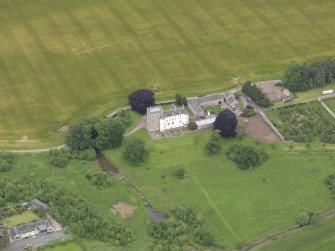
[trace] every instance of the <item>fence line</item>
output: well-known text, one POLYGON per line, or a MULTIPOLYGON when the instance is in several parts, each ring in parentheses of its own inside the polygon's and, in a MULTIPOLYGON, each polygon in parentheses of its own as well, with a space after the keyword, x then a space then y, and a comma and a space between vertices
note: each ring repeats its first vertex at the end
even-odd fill
POLYGON ((258 112, 261 116, 261 117, 265 122, 270 127, 283 143, 285 143, 285 140, 283 136, 279 131, 266 116, 258 107, 258 112))

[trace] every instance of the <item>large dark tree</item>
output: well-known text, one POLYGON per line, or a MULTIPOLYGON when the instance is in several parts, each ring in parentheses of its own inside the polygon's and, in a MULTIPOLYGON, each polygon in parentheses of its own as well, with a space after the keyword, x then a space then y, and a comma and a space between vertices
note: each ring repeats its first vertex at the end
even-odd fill
POLYGON ((237 120, 236 116, 231 110, 227 109, 223 110, 225 111, 220 112, 216 119, 214 123, 214 129, 219 130, 221 135, 224 137, 235 137, 237 133, 236 134, 237 120))
POLYGON ((69 133, 66 138, 66 144, 73 150, 83 150, 93 148, 97 150, 101 150, 118 147, 122 143, 124 131, 123 123, 116 119, 112 120, 105 118, 98 119, 96 118, 91 118, 89 119, 83 119, 76 123, 70 126, 69 133))
POLYGON ((147 107, 150 107, 155 105, 155 95, 153 91, 146 89, 141 89, 134 92, 128 96, 128 102, 132 109, 133 110, 138 112, 145 115, 147 107))

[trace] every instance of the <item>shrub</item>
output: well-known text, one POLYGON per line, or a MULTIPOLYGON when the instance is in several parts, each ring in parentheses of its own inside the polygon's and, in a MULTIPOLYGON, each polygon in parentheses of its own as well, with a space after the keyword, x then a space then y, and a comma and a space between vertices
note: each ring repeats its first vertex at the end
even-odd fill
POLYGON ((256 104, 262 107, 268 107, 272 104, 270 100, 267 98, 265 96, 261 90, 255 85, 252 85, 250 81, 246 81, 248 82, 245 82, 242 88, 242 92, 246 95, 250 97, 256 104))
POLYGON ((221 146, 219 140, 219 134, 216 130, 210 138, 209 141, 206 145, 205 148, 205 152, 209 155, 213 155, 219 153, 221 150, 221 146))
POLYGON ((174 176, 178 178, 179 179, 185 179, 186 175, 186 173, 184 169, 182 168, 177 169, 174 173, 174 176))
POLYGON ((256 114, 253 107, 249 106, 247 106, 243 111, 241 115, 243 117, 251 117, 255 115, 256 114))
POLYGON ((124 154, 123 152, 124 157, 130 164, 135 165, 139 165, 143 163, 146 159, 148 155, 148 153, 146 149, 145 148, 145 143, 142 139, 136 138, 129 138, 125 143, 124 154))
POLYGON ((56 167, 62 168, 68 165, 72 156, 70 151, 66 149, 52 149, 54 150, 50 150, 51 160, 51 164, 56 167))
POLYGON ((195 123, 197 122, 191 121, 187 126, 189 130, 196 130, 198 127, 199 126, 195 123))
POLYGON ((73 151, 73 158, 81 160, 90 161, 95 160, 96 156, 96 152, 93 148, 89 148, 89 149, 78 151, 73 151))
POLYGON ((115 119, 121 121, 125 127, 129 127, 131 125, 132 119, 131 121, 131 116, 129 112, 130 111, 123 110, 121 111, 116 115, 115 119))
POLYGON ((114 184, 114 180, 112 176, 104 172, 98 171, 96 172, 90 172, 86 174, 86 179, 88 179, 92 185, 100 187, 108 187, 113 185, 114 184))
POLYGON ((209 232, 201 228, 197 228, 194 234, 194 238, 197 243, 204 246, 210 246, 214 244, 215 240, 214 236, 209 232))
POLYGON ((228 158, 235 162, 239 167, 241 169, 252 169, 262 164, 268 157, 268 156, 264 151, 251 146, 245 146, 241 144, 231 144, 233 145, 229 146, 227 154, 228 158))
POLYGON ((311 224, 315 224, 316 222, 316 218, 314 213, 312 212, 308 213, 306 212, 302 212, 298 215, 297 220, 297 224, 299 224, 301 226, 309 225, 311 224))
POLYGON ((0 172, 6 172, 10 170, 11 170, 12 166, 15 156, 13 153, 9 152, 0 152, 0 172))
POLYGON ((201 214, 197 214, 193 208, 189 207, 178 207, 174 209, 173 208, 172 212, 176 218, 176 219, 181 221, 185 223, 189 226, 195 229, 196 228, 201 226, 203 222, 203 218, 201 214))
POLYGON ((335 193, 335 174, 332 174, 330 175, 326 178, 325 183, 329 190, 333 193, 335 193))

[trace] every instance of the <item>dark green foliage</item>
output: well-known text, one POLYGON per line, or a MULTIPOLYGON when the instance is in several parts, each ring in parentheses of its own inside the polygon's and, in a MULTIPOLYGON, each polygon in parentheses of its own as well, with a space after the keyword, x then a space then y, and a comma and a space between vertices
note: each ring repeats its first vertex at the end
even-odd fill
POLYGON ((89 149, 78 151, 73 151, 72 154, 73 158, 80 160, 90 161, 95 160, 96 156, 96 152, 93 148, 89 148, 89 149))
POLYGON ((322 142, 335 144, 335 124, 331 120, 328 115, 318 103, 314 102, 309 104, 301 104, 289 106, 273 110, 278 117, 280 121, 276 121, 275 125, 278 129, 283 135, 286 140, 291 140, 300 143, 308 143, 312 141, 315 137, 319 137, 322 142))
POLYGON ((136 138, 129 138, 125 143, 124 151, 123 155, 126 160, 131 164, 136 166, 142 164, 146 159, 148 155, 148 151, 145 148, 145 143, 142 139, 136 138))
POLYGON ((44 218, 45 216, 45 211, 43 207, 38 207, 40 208, 34 208, 32 211, 37 214, 40 218, 44 218))
POLYGON ((12 167, 12 164, 14 160, 15 156, 13 153, 9 152, 0 152, 0 172, 5 172, 9 171, 12 167))
POLYGON ((220 131, 221 136, 226 137, 236 137, 237 133, 236 134, 237 120, 236 116, 231 110, 227 109, 223 110, 225 111, 220 112, 216 119, 214 123, 214 129, 220 131))
POLYGON ((8 233, 8 230, 6 228, 2 227, 0 227, 0 249, 6 247, 10 245, 10 241, 8 233))
POLYGON ((192 130, 196 130, 198 127, 196 123, 197 122, 192 121, 190 122, 189 122, 188 126, 187 124, 188 129, 192 130))
POLYGON ((125 110, 121 110, 123 111, 118 112, 115 118, 114 119, 118 120, 123 123, 124 127, 129 127, 131 125, 132 119, 131 121, 131 116, 129 112, 130 111, 125 110))
POLYGON ((72 156, 70 151, 66 149, 52 149, 54 150, 50 150, 51 160, 51 164, 56 167, 62 168, 68 165, 70 161, 72 156))
POLYGON ((335 193, 335 174, 332 174, 330 175, 326 178, 325 183, 329 190, 333 193, 335 193))
POLYGON ((184 222, 177 220, 173 217, 171 217, 165 222, 153 223, 150 230, 150 234, 154 239, 154 245, 153 250, 182 250, 183 245, 186 243, 186 239, 182 237, 188 232, 187 226, 184 222))
POLYGON ((92 139, 94 139, 94 143, 93 147, 98 150, 110 149, 111 148, 116 148, 120 146, 123 140, 124 128, 123 123, 117 120, 111 120, 106 118, 102 118, 94 124, 94 128, 96 132, 97 136, 92 139))
POLYGON ((90 172, 86 174, 86 179, 88 179, 92 185, 99 187, 109 187, 113 185, 114 184, 114 180, 112 176, 105 172, 99 171, 95 172, 90 172))
POLYGON ((195 242, 196 242, 201 245, 206 246, 210 246, 214 244, 215 240, 214 236, 209 232, 201 228, 197 228, 195 231, 194 236, 195 242))
POLYGON ((174 173, 174 176, 178 178, 179 179, 185 179, 186 175, 186 173, 184 169, 182 168, 177 169, 174 173))
POLYGON ((186 97, 181 95, 182 94, 177 93, 175 96, 175 104, 178 106, 184 106, 182 105, 186 106, 187 105, 187 101, 186 97))
POLYGON ((155 105, 155 95, 153 91, 146 89, 141 89, 134 92, 128 96, 128 102, 131 107, 131 109, 138 112, 142 114, 145 114, 147 109, 147 107, 151 107, 155 105))
POLYGON ((260 165, 266 160, 267 160, 268 156, 263 150, 255 148, 256 147, 251 146, 247 146, 240 144, 232 144, 228 149, 227 155, 229 159, 230 159, 235 162, 236 162, 240 169, 252 169, 260 165))
POLYGON ((253 107, 251 106, 247 106, 243 111, 241 115, 243 117, 251 117, 255 115, 256 114, 253 107))
POLYGON ((220 140, 220 136, 218 131, 215 131, 211 137, 210 137, 209 141, 206 145, 205 148, 205 152, 209 155, 213 155, 219 153, 221 150, 220 140))
POLYGON ((201 226, 203 222, 203 218, 201 214, 197 214, 193 208, 189 207, 179 207, 174 209, 173 208, 172 212, 177 220, 179 220, 185 223, 189 226, 194 229, 201 226))
POLYGON ((242 92, 246 95, 250 97, 255 103, 261 107, 268 107, 272 104, 270 100, 267 98, 265 96, 261 90, 255 85, 252 85, 250 81, 246 81, 248 82, 245 82, 242 88, 242 92))
POLYGON ((285 87, 294 92, 299 91, 305 91, 311 88, 321 87, 325 85, 333 82, 335 78, 335 59, 327 59, 322 61, 317 61, 313 63, 308 64, 306 63, 302 65, 296 62, 290 63, 287 70, 285 71, 284 76, 283 83, 285 87))
POLYGON ((301 212, 297 217, 296 221, 300 226, 304 226, 312 224, 315 224, 316 222, 316 218, 314 213, 312 212, 308 213, 306 212, 301 212))
POLYGON ((119 120, 115 119, 100 118, 102 119, 94 118, 89 118, 87 119, 83 119, 76 123, 70 126, 69 133, 66 138, 66 144, 73 150, 84 150, 92 148, 100 150, 119 147, 123 141, 124 127, 123 123, 119 120))
POLYGON ((82 238, 96 239, 102 241, 110 242, 114 245, 125 245, 133 240, 134 236, 131 230, 125 226, 107 222, 101 217, 96 212, 86 200, 71 193, 65 190, 60 186, 43 181, 39 181, 32 178, 22 178, 18 180, 0 180, 0 187, 5 187, 5 191, 1 190, 0 194, 3 195, 6 201, 11 202, 27 201, 33 198, 36 198, 48 204, 52 209, 52 216, 63 225, 68 226, 72 233, 82 238), (13 200, 12 195, 8 196, 9 189, 14 190, 11 192, 16 194, 15 200, 13 200))

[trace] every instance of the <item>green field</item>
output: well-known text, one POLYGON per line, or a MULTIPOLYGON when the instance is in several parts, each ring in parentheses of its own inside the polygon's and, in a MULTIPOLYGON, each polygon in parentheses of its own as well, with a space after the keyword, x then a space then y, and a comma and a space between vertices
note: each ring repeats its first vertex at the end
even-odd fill
POLYGON ((324 102, 331 110, 335 112, 335 98, 330 98, 332 99, 328 99, 324 100, 324 102))
POLYGON ((45 249, 42 250, 45 251, 83 251, 83 249, 75 242, 71 242, 69 243, 68 243, 64 245, 58 245, 54 247, 45 249))
POLYGON ((3 219, 3 223, 7 226, 10 227, 17 226, 32 222, 32 221, 36 221, 40 219, 40 217, 36 214, 31 211, 27 211, 20 214, 14 215, 7 218, 3 219))
MULTIPOLYGON (((284 145, 266 145, 256 144, 256 146, 264 149, 271 156, 262 166, 252 171, 242 171, 226 158, 224 154, 209 157, 204 154, 204 146, 207 142, 210 134, 209 132, 199 132, 177 138, 152 141, 143 130, 138 132, 137 136, 145 139, 150 154, 148 162, 139 167, 130 167, 122 158, 122 150, 120 149, 106 152, 110 159, 120 167, 124 175, 130 179, 146 195, 153 206, 167 212, 177 206, 191 206, 203 214, 205 219, 205 225, 215 236, 218 243, 229 248, 235 247, 237 243, 244 243, 279 228, 287 227, 295 223, 296 216, 302 211, 320 212, 335 205, 331 194, 325 186, 323 180, 326 176, 334 172, 334 151, 318 150, 312 146, 310 151, 303 149, 290 149, 284 145), (187 180, 180 181, 173 176, 173 171, 182 166, 187 172, 187 180)), ((232 142, 255 145, 255 142, 248 138, 222 141, 224 153, 232 142)))
POLYGON ((284 240, 277 241, 273 244, 269 246, 258 250, 263 251, 273 251, 283 250, 306 251, 316 251, 314 250, 323 251, 329 251, 334 250, 335 244, 335 235, 334 231, 335 227, 335 219, 330 220, 330 221, 318 226, 309 228, 300 232, 296 234, 291 238, 284 240))
POLYGON ((97 115, 125 104, 127 95, 138 88, 158 87, 157 98, 162 99, 172 96, 178 91, 186 95, 207 93, 232 87, 243 77, 253 80, 261 79, 278 78, 291 60, 308 61, 334 55, 335 30, 334 1, 330 0, 311 1, 307 4, 302 0, 292 1, 286 0, 272 1, 189 0, 179 1, 131 0, 127 1, 89 0, 46 0, 24 1, 0 0, 0 121, 0 142, 2 147, 18 147, 46 145, 62 141, 63 136, 57 133, 59 127, 89 115, 97 115))

